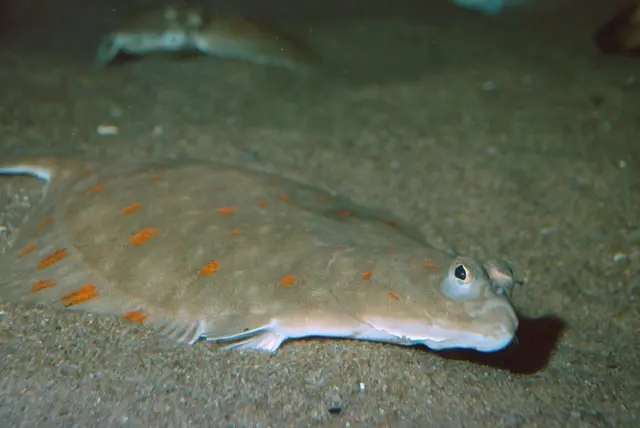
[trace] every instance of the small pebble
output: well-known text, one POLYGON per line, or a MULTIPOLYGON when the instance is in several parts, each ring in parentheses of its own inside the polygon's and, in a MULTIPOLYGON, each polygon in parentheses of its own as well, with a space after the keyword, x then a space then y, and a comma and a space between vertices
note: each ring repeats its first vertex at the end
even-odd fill
POLYGON ((558 229, 554 227, 544 227, 539 230, 539 233, 544 236, 548 236, 553 234, 557 232, 558 229))
POLYGON ((97 133, 102 136, 113 136, 118 135, 119 131, 119 128, 115 125, 98 125, 97 129, 97 133))
POLYGON ((619 263, 623 263, 627 261, 627 256, 625 253, 619 252, 617 253, 615 253, 613 257, 614 262, 619 263))

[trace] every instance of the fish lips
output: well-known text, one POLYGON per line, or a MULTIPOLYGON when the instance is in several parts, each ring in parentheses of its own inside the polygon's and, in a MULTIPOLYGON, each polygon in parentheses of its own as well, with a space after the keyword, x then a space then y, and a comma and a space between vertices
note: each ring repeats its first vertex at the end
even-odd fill
POLYGON ((481 352, 495 352, 503 349, 512 343, 519 325, 519 321, 514 309, 506 299, 498 298, 483 303, 479 308, 468 307, 466 316, 462 316, 457 320, 453 319, 449 321, 429 319, 414 316, 388 317, 379 317, 371 316, 363 318, 366 323, 376 329, 398 338, 398 342, 403 342, 407 344, 422 344, 433 350, 458 349, 471 349, 481 352))

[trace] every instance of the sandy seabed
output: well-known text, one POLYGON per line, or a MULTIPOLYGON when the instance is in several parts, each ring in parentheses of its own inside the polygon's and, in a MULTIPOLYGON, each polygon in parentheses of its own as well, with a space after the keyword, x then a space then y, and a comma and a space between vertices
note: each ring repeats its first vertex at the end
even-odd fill
MULTIPOLYGON (((640 220, 640 59, 602 57, 591 43, 591 32, 616 10, 615 2, 569 1, 487 17, 437 2, 397 1, 392 9, 381 2, 308 2, 304 7, 280 0, 261 6, 245 0, 233 6, 255 14, 268 14, 283 27, 308 39, 324 59, 319 76, 301 77, 289 72, 235 61, 146 59, 102 70, 93 67, 92 55, 99 38, 117 18, 116 2, 99 5, 67 0, 39 14, 14 14, 20 25, 5 33, 0 48, 0 155, 75 153, 132 158, 187 158, 219 160, 271 171, 348 196, 363 205, 383 207, 419 227, 429 243, 479 257, 502 257, 514 262, 527 282, 513 297, 522 319, 517 344, 497 354, 433 351, 353 341, 312 340, 287 343, 276 355, 220 351, 203 343, 187 349, 169 344, 140 327, 114 318, 5 304, 0 305, 0 419, 2 427, 161 426, 282 427, 286 426, 497 427, 637 427, 640 410, 640 220), (101 136, 95 131, 99 125, 117 125, 118 136, 101 136)), ((22 205, 7 202, 12 195, 29 192, 33 181, 0 179, 0 210, 6 222, 18 219, 22 205)))

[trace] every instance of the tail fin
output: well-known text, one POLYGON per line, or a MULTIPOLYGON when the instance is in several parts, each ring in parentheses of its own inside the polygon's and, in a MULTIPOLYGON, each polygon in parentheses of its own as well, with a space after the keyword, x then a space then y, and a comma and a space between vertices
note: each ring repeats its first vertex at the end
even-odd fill
POLYGON ((77 191, 74 195, 75 186, 85 178, 92 184, 92 176, 100 177, 100 170, 105 167, 95 162, 61 158, 8 159, 0 161, 0 176, 31 176, 46 182, 42 196, 37 200, 30 201, 28 214, 21 216, 5 252, 0 255, 0 302, 7 302, 46 305, 58 309, 66 309, 121 316, 131 321, 145 324, 160 331, 163 335, 181 343, 193 344, 206 331, 218 332, 219 329, 208 328, 204 321, 191 316, 169 316, 166 312, 152 305, 147 305, 144 297, 132 296, 103 274, 95 265, 102 254, 97 253, 95 259, 91 255, 77 248, 77 241, 69 224, 65 222, 66 206, 86 193, 77 191))

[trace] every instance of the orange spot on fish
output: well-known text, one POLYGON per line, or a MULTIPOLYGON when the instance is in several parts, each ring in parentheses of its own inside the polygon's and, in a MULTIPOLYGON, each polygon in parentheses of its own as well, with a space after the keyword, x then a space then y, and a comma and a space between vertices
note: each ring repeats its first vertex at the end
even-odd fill
POLYGON ((218 261, 213 261, 201 268, 200 272, 200 276, 203 277, 209 276, 217 272, 219 268, 220 264, 218 261))
POLYGON ((217 209, 217 212, 222 215, 231 215, 235 213, 235 208, 231 207, 222 207, 217 209))
POLYGON ((51 280, 41 280, 37 282, 32 286, 32 290, 31 290, 33 293, 38 292, 51 287, 55 286, 55 282, 51 280))
POLYGON ((268 202, 264 201, 259 201, 258 204, 260 207, 264 207, 268 206, 268 202))
POLYGON ((368 271, 366 272, 365 272, 361 275, 364 280, 369 280, 372 276, 372 271, 368 271))
POLYGON ((281 281, 281 286, 286 287, 288 287, 294 285, 296 282, 296 277, 293 275, 286 275, 281 281))
POLYGON ((390 254, 396 254, 397 252, 397 250, 395 249, 391 249, 387 250, 387 253, 390 254))
POLYGON ((142 207, 140 203, 136 203, 123 207, 120 211, 120 213, 125 214, 130 214, 138 212, 141 208, 142 207))
POLYGON ((400 301, 401 300, 399 296, 399 295, 392 291, 391 290, 388 294, 390 298, 396 301, 400 301))
POLYGON ((293 198, 290 195, 286 194, 281 194, 280 196, 279 194, 279 199, 283 201, 289 201, 293 198))
POLYGON ((231 235, 235 238, 239 236, 240 235, 240 231, 238 230, 232 230, 231 235))
POLYGON ((93 172, 92 171, 90 168, 86 168, 81 171, 81 174, 85 175, 89 175, 93 172))
POLYGON ((136 310, 134 311, 127 312, 122 315, 122 317, 130 321, 138 323, 142 323, 148 319, 148 316, 144 314, 142 310, 136 310))
POLYGON ((38 270, 44 269, 60 261, 68 256, 67 250, 62 249, 54 252, 39 262, 38 266, 38 270))
POLYGON ((429 263, 424 264, 425 268, 429 269, 433 269, 437 268, 437 264, 429 262, 429 263))
POLYGON ((62 297, 61 301, 65 307, 73 306, 79 304, 83 303, 99 296, 96 286, 92 284, 88 284, 73 292, 69 293, 62 297))
POLYGON ((349 210, 340 210, 339 213, 340 216, 343 217, 350 217, 354 216, 354 212, 349 210))
POLYGON ((94 194, 98 194, 104 191, 107 187, 107 185, 105 184, 100 184, 90 189, 89 193, 94 194))
POLYGON ((37 248, 38 247, 34 244, 30 244, 21 251, 18 256, 20 258, 22 258, 34 252, 37 248))
POLYGON ((134 235, 130 238, 130 242, 135 246, 139 246, 144 244, 156 235, 160 230, 156 228, 147 228, 140 231, 134 235))
POLYGON ((54 219, 51 217, 50 217, 46 219, 38 226, 38 229, 41 231, 51 224, 52 224, 54 219))
POLYGON ((227 189, 227 187, 223 185, 219 185, 219 186, 214 187, 214 190, 221 191, 226 191, 227 189))
POLYGON ((159 174, 150 174, 149 177, 149 181, 157 181, 161 179, 163 177, 159 174))

